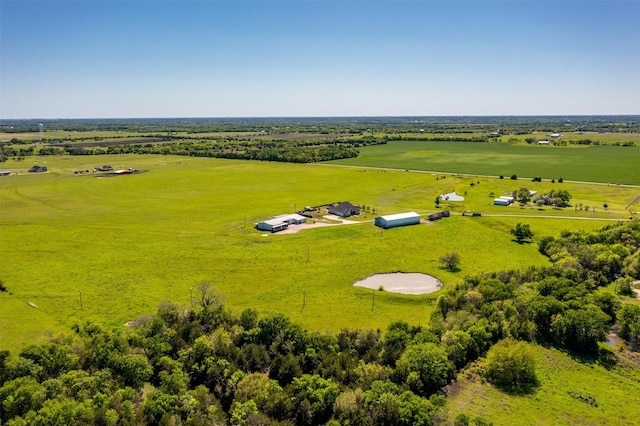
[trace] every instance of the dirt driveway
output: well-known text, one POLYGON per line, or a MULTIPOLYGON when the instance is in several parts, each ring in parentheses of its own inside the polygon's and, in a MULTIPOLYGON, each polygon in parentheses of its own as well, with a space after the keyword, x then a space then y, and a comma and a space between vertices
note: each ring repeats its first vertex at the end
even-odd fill
POLYGON ((291 225, 286 229, 282 231, 277 232, 278 235, 289 234, 293 234, 308 229, 331 226, 349 225, 352 224, 369 223, 374 222, 370 220, 368 221, 357 221, 349 220, 338 217, 334 215, 327 215, 322 217, 333 222, 321 222, 317 221, 314 223, 308 223, 297 225, 291 225))

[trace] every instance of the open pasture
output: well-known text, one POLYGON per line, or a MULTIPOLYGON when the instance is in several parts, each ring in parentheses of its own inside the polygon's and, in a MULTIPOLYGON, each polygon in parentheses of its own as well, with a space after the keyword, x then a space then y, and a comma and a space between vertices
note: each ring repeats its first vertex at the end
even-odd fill
POLYGON ((502 175, 507 179, 514 174, 521 178, 538 176, 548 180, 562 178, 566 180, 620 184, 640 185, 640 147, 594 146, 566 146, 562 147, 496 143, 410 141, 394 141, 386 144, 359 148, 360 155, 355 158, 331 161, 333 164, 442 172, 494 176, 502 175))
MULTIPOLYGON (((399 318, 415 324, 427 323, 437 293, 421 296, 400 295, 352 287, 353 282, 375 273, 400 271, 428 273, 447 285, 479 272, 547 264, 547 259, 538 253, 536 244, 515 244, 509 231, 522 217, 463 217, 454 213, 463 210, 484 210, 490 192, 505 191, 518 183, 495 179, 479 179, 397 171, 163 156, 122 155, 90 157, 48 156, 38 163, 49 167, 49 174, 26 174, 24 162, 7 161, 3 166, 21 174, 0 178, 1 231, 0 252, 3 281, 11 293, 0 295, 0 348, 16 348, 33 341, 35 336, 66 329, 72 324, 89 320, 117 326, 153 311, 165 299, 186 305, 198 302, 197 284, 209 280, 232 309, 255 308, 262 312, 282 312, 311 330, 338 332, 342 327, 381 328, 399 318), (253 228, 256 221, 304 207, 345 200, 368 207, 358 224, 312 229, 289 235, 266 234, 253 228), (381 231, 372 224, 374 214, 388 214, 414 210, 423 215, 434 211, 434 197, 451 189, 468 192, 465 204, 452 208, 454 216, 437 222, 381 231), (101 178, 90 175, 73 175, 73 169, 89 169, 104 164, 146 171, 141 174, 101 178), (453 251, 460 253, 462 269, 454 274, 440 267, 439 257, 453 251)), ((536 239, 568 229, 595 229, 607 222, 527 217, 536 239)), ((584 185, 572 184, 570 191, 578 191, 592 203, 604 201, 600 194, 584 185)), ((621 203, 630 198, 635 188, 603 187, 615 192, 621 203)), ((500 211, 540 216, 540 212, 516 207, 500 211)), ((611 219, 624 217, 624 211, 596 212, 611 219)), ((567 209, 564 215, 587 215, 567 209)))
POLYGON ((127 130, 125 131, 101 130, 82 131, 54 129, 47 129, 42 135, 38 132, 4 133, 0 133, 0 142, 4 142, 9 141, 14 138, 24 141, 38 141, 44 138, 48 140, 83 140, 99 138, 101 139, 108 138, 139 138, 150 134, 146 132, 141 133, 127 130))
MULTIPOLYGON (((610 132, 602 133, 596 132, 580 131, 578 132, 561 132, 562 135, 560 140, 569 143, 573 141, 588 140, 602 144, 612 144, 630 142, 634 142, 637 147, 640 143, 640 133, 610 132)), ((510 135, 500 136, 499 141, 506 142, 516 140, 522 143, 526 143, 526 139, 533 138, 537 141, 551 139, 547 136, 548 132, 534 132, 527 134, 510 135)))

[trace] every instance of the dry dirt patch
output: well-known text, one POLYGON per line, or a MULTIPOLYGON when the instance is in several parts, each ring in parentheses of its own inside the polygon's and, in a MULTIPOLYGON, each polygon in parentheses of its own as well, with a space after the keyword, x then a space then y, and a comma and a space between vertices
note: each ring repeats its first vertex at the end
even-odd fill
POLYGON ((376 290, 381 289, 388 292, 407 294, 426 294, 438 291, 442 288, 442 283, 434 277, 426 274, 418 273, 408 273, 396 272, 398 273, 375 274, 353 284, 355 286, 368 288, 376 290))
POLYGON ((354 221, 345 219, 332 215, 327 215, 322 217, 332 222, 325 222, 317 221, 312 223, 308 222, 303 224, 297 225, 290 225, 287 229, 277 232, 278 235, 289 234, 294 234, 306 229, 331 226, 335 226, 352 224, 365 223, 361 221, 354 221))

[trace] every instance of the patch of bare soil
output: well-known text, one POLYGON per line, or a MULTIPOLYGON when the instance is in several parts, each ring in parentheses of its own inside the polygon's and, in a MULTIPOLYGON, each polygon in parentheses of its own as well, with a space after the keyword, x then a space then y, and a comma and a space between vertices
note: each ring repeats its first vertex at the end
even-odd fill
POLYGON ((304 230, 308 229, 331 226, 337 226, 344 225, 362 223, 366 223, 363 221, 354 221, 345 219, 332 215, 327 215, 322 217, 327 220, 327 222, 319 221, 297 225, 290 225, 286 230, 280 231, 275 234, 279 235, 290 234, 294 234, 304 230))
POLYGON ((426 294, 438 291, 442 288, 442 283, 434 277, 426 274, 418 273, 411 273, 395 272, 397 273, 375 274, 353 284, 355 286, 363 287, 376 290, 381 289, 388 292, 406 294, 426 294))

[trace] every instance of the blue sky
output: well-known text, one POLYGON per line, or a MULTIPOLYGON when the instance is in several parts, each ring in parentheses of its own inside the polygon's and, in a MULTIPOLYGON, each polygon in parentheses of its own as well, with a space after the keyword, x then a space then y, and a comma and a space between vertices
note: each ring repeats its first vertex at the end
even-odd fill
POLYGON ((318 1, 300 0, 278 1, 162 1, 140 0, 118 1, 59 1, 1 0, 0 5, 0 118, 226 117, 326 116, 640 114, 640 1, 398 1, 318 1))

